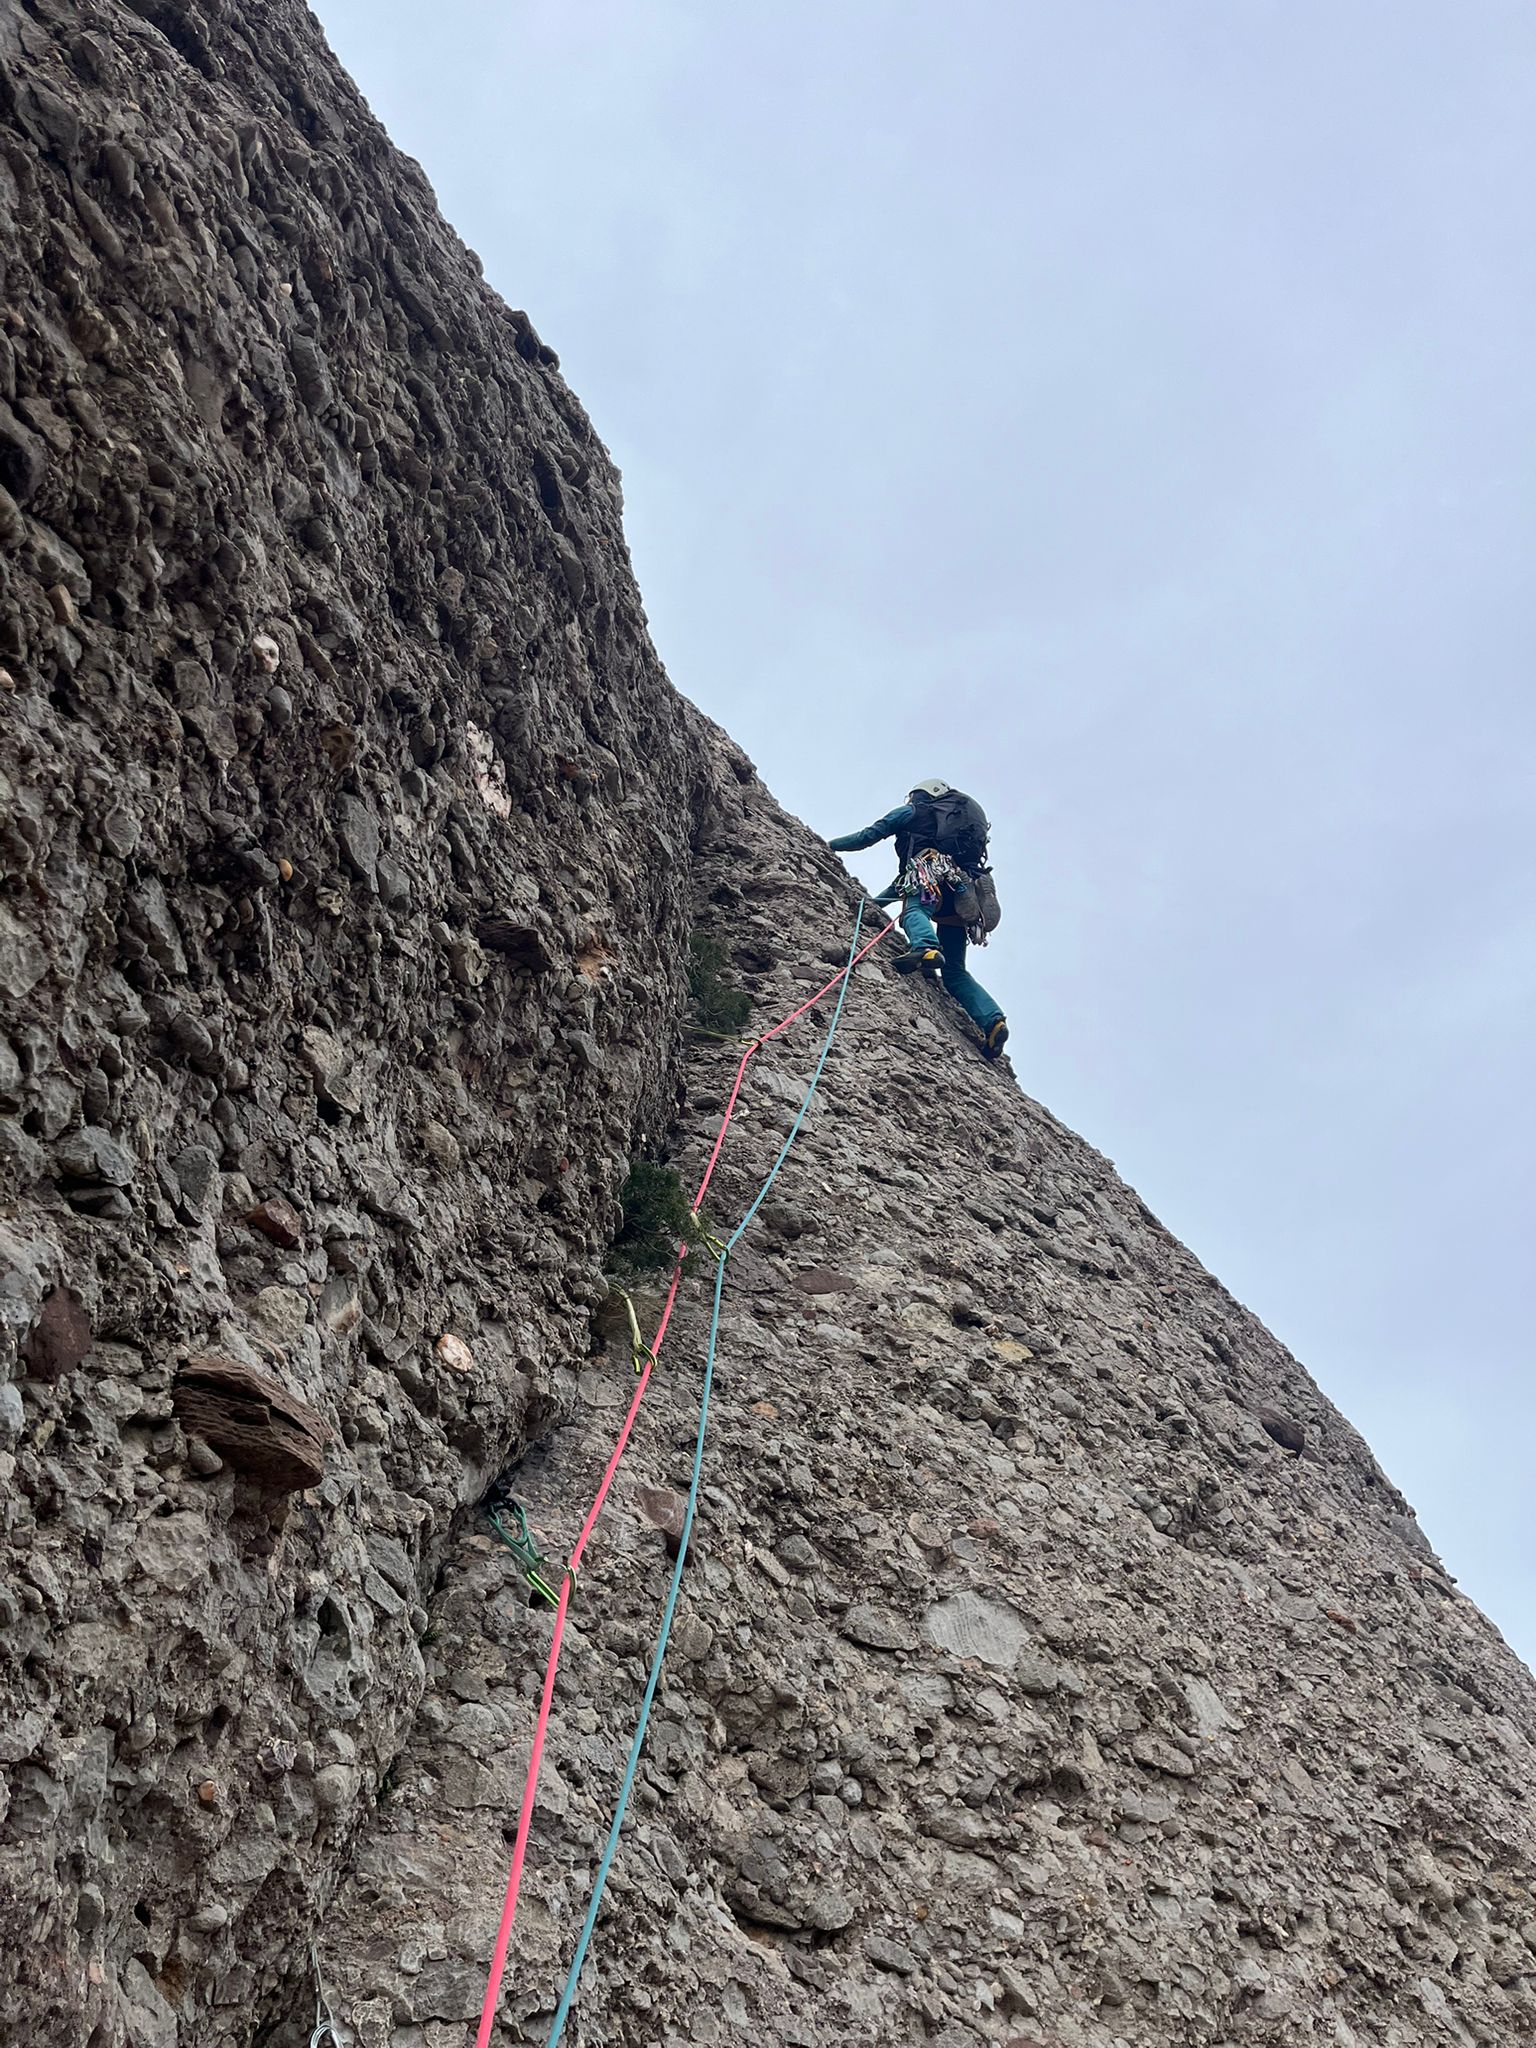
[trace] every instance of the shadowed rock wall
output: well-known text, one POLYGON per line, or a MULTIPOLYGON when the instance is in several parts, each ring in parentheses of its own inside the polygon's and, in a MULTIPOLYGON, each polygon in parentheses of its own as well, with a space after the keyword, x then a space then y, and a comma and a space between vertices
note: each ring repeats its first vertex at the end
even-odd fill
MULTIPOLYGON (((482 1991, 549 1627, 474 1507, 504 1468, 554 1557, 573 1540, 633 1380, 590 1331, 626 1159, 661 1141, 697 1177, 737 1055, 684 1037, 686 934, 716 934, 766 1025, 843 959, 857 897, 820 842, 775 807, 735 748, 668 689, 627 570, 615 472, 527 319, 502 307, 331 60, 301 7, 0 3, 0 2036, 66 2048, 285 2048, 309 2039, 316 1984, 363 2048, 459 2048, 482 1991)), ((732 1264, 703 1517, 633 1817, 571 2038, 593 2043, 1014 2043, 1016 2048, 1501 2045, 1536 2036, 1532 1680, 1452 1583, 1358 1436, 1094 1153, 976 1057, 943 996, 897 982, 877 958, 858 971, 822 1095, 774 1198, 732 1264)), ((499 2039, 544 2040, 637 1708, 690 1446, 705 1322, 695 1278, 579 1592, 499 2039)), ((713 1212, 734 1223, 779 1144, 814 1057, 810 1018, 755 1064, 713 1212)))
POLYGON ((0 2007, 30 2040, 119 2040, 118 1993, 139 2037, 248 2039, 285 2003, 310 1918, 409 1723, 422 1683, 423 1606, 451 1520, 519 1446, 567 1410, 627 1152, 671 1110, 690 850, 726 760, 663 682, 625 564, 616 474, 530 325, 491 295, 296 7, 193 10, 68 5, 0 8, 0 855, 0 1101, 5 1193, 0 1200, 0 1505, 4 1534, 0 2007))

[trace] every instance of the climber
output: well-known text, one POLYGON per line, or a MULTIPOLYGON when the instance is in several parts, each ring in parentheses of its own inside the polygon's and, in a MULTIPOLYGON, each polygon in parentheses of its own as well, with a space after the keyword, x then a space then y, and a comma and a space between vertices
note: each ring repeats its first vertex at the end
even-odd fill
POLYGON ((1008 1025, 998 1004, 966 969, 967 941, 983 944, 999 917, 995 887, 986 860, 988 823, 979 803, 934 778, 915 784, 907 800, 864 830, 828 841, 834 852, 855 852, 894 836, 900 869, 896 882, 876 900, 883 903, 902 897, 901 925, 909 948, 894 964, 898 973, 920 972, 929 980, 938 979, 981 1031, 983 1057, 995 1061, 1008 1041, 1008 1025))

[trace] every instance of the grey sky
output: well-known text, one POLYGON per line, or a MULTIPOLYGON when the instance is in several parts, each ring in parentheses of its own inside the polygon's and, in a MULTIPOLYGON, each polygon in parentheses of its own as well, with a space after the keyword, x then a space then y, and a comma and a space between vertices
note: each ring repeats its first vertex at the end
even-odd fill
MULTIPOLYGON (((318 1, 331 40, 509 300, 531 312, 625 472, 629 534, 655 637, 676 683, 744 743, 781 799, 828 835, 862 826, 931 773, 973 790, 991 812, 1006 922, 975 966, 1009 1009, 1022 1084, 1112 1157, 1155 1210, 1304 1360, 1409 1493, 1452 1568, 1528 1658, 1536 1655, 1531 1054, 1536 1012, 1536 603, 1535 13, 1525 0, 1051 0, 833 0, 318 1)), ((891 864, 877 851, 854 865, 881 884, 891 864)))

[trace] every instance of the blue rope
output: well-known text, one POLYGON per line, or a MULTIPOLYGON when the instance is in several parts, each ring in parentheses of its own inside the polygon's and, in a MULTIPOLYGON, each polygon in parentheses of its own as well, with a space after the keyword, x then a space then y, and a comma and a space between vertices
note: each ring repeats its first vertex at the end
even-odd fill
POLYGON ((810 1084, 791 1128, 764 1182, 718 1258, 692 1474, 679 1548, 615 1812, 594 1881, 593 1892, 545 2048, 558 2047, 576 1990, 614 1858, 634 1783, 678 1599, 700 1489, 704 1446, 718 1342, 723 1284, 728 1258, 767 1196, 796 1139, 814 1097, 840 1020, 849 983, 849 971, 858 947, 865 900, 861 900, 836 1005, 810 1084))

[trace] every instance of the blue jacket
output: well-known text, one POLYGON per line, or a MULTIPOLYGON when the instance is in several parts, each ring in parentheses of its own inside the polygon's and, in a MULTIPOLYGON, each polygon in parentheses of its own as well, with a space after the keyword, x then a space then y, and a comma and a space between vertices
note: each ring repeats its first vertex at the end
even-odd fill
MULTIPOLYGON (((860 831, 833 839, 827 843, 834 852, 851 852, 863 850, 887 838, 894 837, 916 815, 912 804, 902 804, 887 813, 874 823, 860 831)), ((872 900, 878 903, 890 902, 900 893, 894 882, 889 888, 872 900)))
POLYGON ((910 804, 902 804, 886 814, 872 825, 858 832, 830 840, 828 844, 835 852, 849 852, 863 850, 895 834, 915 816, 914 807, 910 804))

